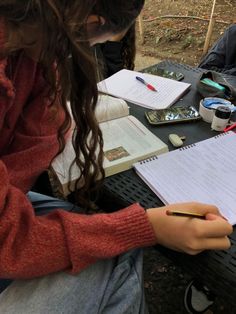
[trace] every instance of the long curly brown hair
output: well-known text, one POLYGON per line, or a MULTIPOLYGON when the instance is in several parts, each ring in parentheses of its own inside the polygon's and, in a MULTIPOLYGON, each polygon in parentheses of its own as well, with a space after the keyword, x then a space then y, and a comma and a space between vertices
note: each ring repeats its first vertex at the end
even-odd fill
POLYGON ((77 201, 87 207, 90 194, 97 186, 99 179, 104 178, 103 161, 103 138, 94 113, 98 95, 96 80, 95 64, 88 40, 104 34, 116 34, 128 28, 133 22, 140 12, 145 0, 35 0, 0 0, 0 15, 5 19, 8 29, 8 40, 5 53, 8 55, 21 49, 29 47, 34 43, 28 43, 24 31, 25 27, 37 25, 42 33, 42 48, 39 62, 43 65, 45 75, 50 87, 50 95, 54 97, 60 95, 60 104, 67 115, 58 133, 58 139, 62 150, 64 146, 64 135, 70 126, 70 116, 67 109, 67 101, 70 102, 72 114, 78 131, 73 138, 73 144, 76 154, 76 161, 81 173, 76 185, 78 188, 77 201), (88 31, 86 21, 91 14, 95 14, 104 18, 106 23, 99 21, 91 24, 88 31))
POLYGON ((133 23, 129 29, 126 34, 121 41, 122 41, 123 45, 122 46, 122 51, 121 51, 123 62, 124 62, 123 67, 127 69, 133 70, 135 66, 134 61, 135 61, 136 51, 136 38, 135 33, 136 35, 135 28, 135 23, 133 23))

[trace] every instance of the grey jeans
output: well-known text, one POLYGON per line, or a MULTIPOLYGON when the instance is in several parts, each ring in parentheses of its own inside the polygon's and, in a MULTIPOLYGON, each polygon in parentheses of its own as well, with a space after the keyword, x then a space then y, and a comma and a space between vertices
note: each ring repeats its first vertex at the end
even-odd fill
MULTIPOLYGON (((63 272, 58 273, 39 278, 28 280, 14 280, 0 295, 0 313, 9 314, 76 314, 95 314, 99 313, 106 314, 126 314, 147 313, 144 297, 142 271, 142 250, 136 249, 112 259, 102 260, 92 265, 77 275, 73 276, 63 272)), ((39 194, 30 192, 29 197, 38 214, 44 214, 49 211, 59 207, 68 210, 72 209, 73 205, 67 202, 56 199, 39 194)))

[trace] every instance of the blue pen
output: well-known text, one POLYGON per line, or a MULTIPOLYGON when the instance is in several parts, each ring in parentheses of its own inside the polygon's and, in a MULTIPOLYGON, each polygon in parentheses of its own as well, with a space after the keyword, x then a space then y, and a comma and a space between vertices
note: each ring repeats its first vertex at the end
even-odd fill
POLYGON ((145 81, 144 79, 138 76, 136 76, 136 79, 146 86, 147 88, 153 91, 157 92, 158 91, 154 88, 155 87, 145 81))

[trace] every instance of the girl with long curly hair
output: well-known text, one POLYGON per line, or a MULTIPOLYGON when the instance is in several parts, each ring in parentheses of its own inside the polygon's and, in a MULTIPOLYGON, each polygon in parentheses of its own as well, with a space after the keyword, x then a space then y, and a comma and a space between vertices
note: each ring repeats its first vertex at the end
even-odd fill
POLYGON ((109 40, 113 36, 129 29, 143 7, 145 0, 0 0, 0 9, 0 197, 0 278, 13 280, 0 295, 0 312, 13 314, 62 313, 114 313, 146 313, 142 283, 142 252, 140 248, 158 243, 179 251, 196 254, 205 249, 225 249, 231 245, 227 236, 233 228, 218 215, 218 209, 211 205, 194 203, 176 204, 159 208, 144 209, 138 204, 133 204, 128 207, 112 213, 85 214, 82 208, 88 208, 91 195, 104 177, 103 162, 103 142, 102 135, 94 114, 97 101, 96 68, 90 46, 109 40), (63 149, 71 123, 70 113, 77 128, 73 143, 76 154, 76 162, 81 174, 77 184, 76 201, 80 207, 61 200, 30 192, 39 175, 48 168, 53 158, 63 149), (166 209, 193 210, 206 215, 206 220, 172 217, 166 215, 166 209), (71 107, 69 112, 67 105, 68 100, 71 107))

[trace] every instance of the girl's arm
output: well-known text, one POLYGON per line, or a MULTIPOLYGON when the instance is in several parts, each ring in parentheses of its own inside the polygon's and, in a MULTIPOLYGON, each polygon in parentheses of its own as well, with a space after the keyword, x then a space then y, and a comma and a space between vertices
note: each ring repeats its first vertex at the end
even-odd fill
MULTIPOLYGON (((132 248, 150 245, 156 242, 153 230, 142 207, 136 204, 113 214, 85 215, 67 212, 59 209, 54 211, 50 214, 42 216, 35 216, 34 210, 25 193, 30 190, 39 174, 49 166, 51 160, 58 150, 57 131, 63 119, 63 114, 55 115, 45 97, 45 86, 38 77, 35 83, 35 87, 23 109, 22 113, 18 120, 11 143, 6 150, 0 161, 0 273, 0 278, 31 278, 45 275, 59 271, 66 270, 76 273, 87 267, 98 260, 115 256, 132 248)), ((12 110, 17 110, 17 103, 12 106, 12 110)), ((26 79, 26 87, 29 83, 26 79)))

